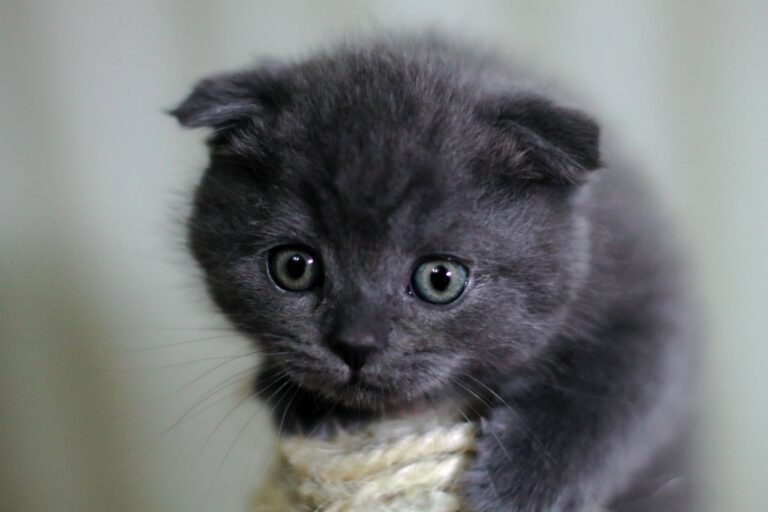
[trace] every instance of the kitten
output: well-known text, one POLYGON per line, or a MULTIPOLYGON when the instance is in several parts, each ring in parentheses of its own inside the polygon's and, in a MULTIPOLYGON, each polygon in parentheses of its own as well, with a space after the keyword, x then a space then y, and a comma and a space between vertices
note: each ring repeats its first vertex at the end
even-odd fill
POLYGON ((668 477, 680 471, 669 464, 684 429, 689 371, 690 322, 672 238, 626 169, 601 161, 598 125, 590 117, 543 94, 524 77, 492 57, 427 37, 346 44, 301 62, 268 64, 203 80, 172 114, 186 127, 209 127, 210 164, 196 191, 189 227, 189 247, 206 274, 208 289, 219 308, 263 349, 265 360, 256 384, 260 396, 275 406, 276 421, 286 430, 315 434, 338 422, 352 424, 448 403, 480 425, 479 450, 459 486, 471 511, 580 511, 608 505, 613 510, 686 510, 668 477))

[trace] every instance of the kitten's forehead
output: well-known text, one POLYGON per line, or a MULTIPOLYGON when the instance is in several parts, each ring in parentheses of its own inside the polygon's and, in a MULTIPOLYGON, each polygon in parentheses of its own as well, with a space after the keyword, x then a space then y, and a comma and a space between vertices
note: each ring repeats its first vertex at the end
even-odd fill
POLYGON ((425 171, 423 175, 407 176, 404 172, 396 179, 379 176, 360 178, 349 173, 314 187, 314 196, 296 206, 313 218, 317 229, 338 245, 353 244, 362 249, 380 250, 384 247, 395 245, 406 249, 423 241, 427 231, 437 231, 448 228, 452 221, 447 203, 451 200, 459 200, 449 189, 434 182, 431 174, 425 171))
POLYGON ((363 267, 374 266, 391 257, 410 259, 436 253, 450 253, 463 257, 473 244, 468 241, 484 221, 481 214, 472 209, 472 189, 457 187, 442 173, 422 169, 420 173, 414 171, 409 177, 405 172, 399 181, 390 182, 383 178, 379 187, 368 187, 370 180, 361 183, 347 177, 337 180, 305 180, 301 183, 293 183, 292 187, 303 192, 293 195, 290 201, 283 204, 285 218, 300 219, 308 243, 319 245, 318 249, 332 251, 338 259, 363 267))
POLYGON ((286 110, 277 127, 279 144, 285 148, 281 157, 282 189, 291 191, 293 207, 300 211, 303 218, 311 219, 311 228, 320 240, 336 247, 338 253, 350 258, 363 253, 367 259, 376 253, 444 251, 459 246, 461 230, 456 227, 469 221, 467 211, 482 190, 469 166, 475 152, 478 126, 468 102, 456 101, 451 83, 432 77, 427 81, 402 79, 400 75, 406 68, 395 66, 392 73, 373 73, 363 76, 355 75, 356 82, 344 74, 321 75, 322 87, 308 87, 286 110))
POLYGON ((307 143, 300 156, 294 152, 283 159, 281 189, 291 193, 293 207, 317 221, 321 230, 331 236, 335 233, 372 238, 392 235, 400 239, 418 231, 417 225, 450 221, 447 214, 464 201, 468 193, 467 176, 462 176, 463 170, 443 158, 439 151, 431 151, 404 133, 378 133, 371 129, 364 140, 357 140, 345 133, 337 133, 327 137, 324 144, 313 147, 307 143))

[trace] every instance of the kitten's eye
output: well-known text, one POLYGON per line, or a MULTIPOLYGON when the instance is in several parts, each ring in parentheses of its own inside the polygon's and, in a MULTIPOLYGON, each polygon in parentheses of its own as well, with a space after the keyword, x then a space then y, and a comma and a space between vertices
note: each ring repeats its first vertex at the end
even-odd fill
POLYGON ((449 258, 435 258, 423 262, 417 266, 412 277, 412 287, 417 296, 424 301, 436 304, 447 304, 457 299, 465 289, 469 274, 468 269, 459 263, 449 258))
POLYGON ((320 262, 310 253, 304 249, 291 246, 282 246, 271 250, 268 257, 268 268, 271 279, 282 289, 297 292, 309 290, 319 285, 322 275, 320 262))

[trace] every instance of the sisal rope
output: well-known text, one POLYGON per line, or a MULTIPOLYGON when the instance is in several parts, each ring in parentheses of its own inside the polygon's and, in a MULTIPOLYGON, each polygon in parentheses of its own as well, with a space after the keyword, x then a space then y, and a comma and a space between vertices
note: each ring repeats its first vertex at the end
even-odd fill
POLYGON ((454 485, 474 447, 475 437, 474 426, 469 423, 444 424, 435 418, 428 419, 387 420, 355 433, 342 433, 329 440, 320 440, 301 437, 287 437, 279 441, 276 463, 265 479, 256 496, 254 511, 262 512, 459 512, 462 507, 454 485))

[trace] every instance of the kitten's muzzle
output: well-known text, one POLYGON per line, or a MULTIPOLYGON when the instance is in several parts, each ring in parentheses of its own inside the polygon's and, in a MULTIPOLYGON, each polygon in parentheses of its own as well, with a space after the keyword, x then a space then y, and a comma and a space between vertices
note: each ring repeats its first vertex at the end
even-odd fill
POLYGON ((349 297, 344 301, 344 305, 337 310, 331 329, 325 337, 326 346, 347 365, 350 370, 350 381, 357 381, 361 369, 378 353, 386 349, 388 342, 388 324, 387 317, 381 314, 379 304, 367 299, 358 293, 349 297))

